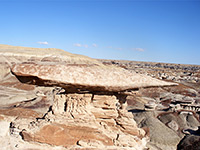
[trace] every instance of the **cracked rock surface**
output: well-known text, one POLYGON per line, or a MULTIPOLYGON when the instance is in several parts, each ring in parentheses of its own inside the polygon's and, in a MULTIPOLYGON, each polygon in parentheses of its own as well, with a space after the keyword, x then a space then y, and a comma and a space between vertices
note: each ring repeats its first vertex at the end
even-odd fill
MULTIPOLYGON (((59 49, 42 49, 36 48, 18 47, 6 45, 0 45, 0 127, 0 141, 1 149, 6 150, 28 150, 32 149, 41 150, 63 150, 70 149, 75 150, 79 149, 86 150, 99 149, 140 150, 147 149, 154 150, 161 149, 165 150, 174 149, 184 135, 181 131, 188 128, 195 129, 199 126, 198 106, 199 100, 198 81, 195 68, 190 68, 194 73, 186 73, 184 74, 192 77, 187 79, 192 82, 185 84, 186 77, 177 78, 169 81, 164 79, 168 78, 161 74, 162 78, 153 78, 143 71, 148 71, 149 75, 150 68, 146 69, 141 62, 143 69, 138 68, 130 69, 132 64, 128 68, 123 66, 116 66, 116 62, 108 66, 108 62, 96 60, 85 56, 72 54, 59 49), (192 83, 195 88, 190 88, 192 83), (171 139, 167 138, 169 135, 171 139)), ((162 65, 156 65, 156 67, 162 67, 162 65)))
POLYGON ((126 98, 127 97, 126 90, 132 90, 135 92, 141 87, 164 86, 176 85, 176 84, 162 81, 143 75, 136 74, 117 67, 108 67, 96 60, 84 56, 71 54, 61 50, 55 49, 40 49, 10 46, 6 45, 0 45, 1 68, 0 79, 0 123, 2 128, 0 134, 2 149, 8 150, 11 149, 100 149, 126 149, 141 150, 145 148, 149 138, 146 130, 138 127, 133 117, 132 113, 126 110, 127 105, 126 98))

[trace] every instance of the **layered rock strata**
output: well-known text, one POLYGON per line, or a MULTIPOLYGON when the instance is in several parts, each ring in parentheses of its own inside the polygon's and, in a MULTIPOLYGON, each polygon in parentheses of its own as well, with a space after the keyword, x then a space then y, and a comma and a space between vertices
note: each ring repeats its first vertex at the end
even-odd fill
POLYGON ((110 148, 135 149, 142 149, 145 147, 148 137, 146 137, 146 132, 142 129, 138 128, 136 122, 132 118, 132 114, 121 108, 119 108, 120 104, 116 96, 97 95, 89 94, 58 94, 54 96, 54 103, 50 112, 45 116, 46 122, 42 122, 40 128, 34 128, 34 133, 31 128, 21 133, 24 140, 29 141, 42 143, 46 143, 51 145, 62 146, 68 148, 101 148, 106 149, 110 148))
POLYGON ((147 128, 142 129, 138 127, 133 117, 132 113, 126 110, 128 97, 136 94, 138 89, 140 88, 177 85, 174 83, 162 81, 144 75, 140 75, 117 67, 109 67, 93 59, 83 56, 68 53, 64 51, 56 49, 41 49, 18 47, 0 45, 0 57, 2 58, 0 62, 2 67, 0 87, 1 93, 0 124, 6 128, 0 132, 0 137, 4 144, 5 149, 74 149, 125 149, 140 150, 145 149, 149 138, 149 133, 147 128))
POLYGON ((199 113, 200 101, 200 66, 198 65, 171 64, 165 63, 141 62, 131 61, 109 60, 98 60, 108 66, 117 66, 123 68, 132 72, 136 72, 141 74, 145 74, 152 77, 165 81, 165 80, 179 83, 179 86, 168 87, 164 87, 148 88, 146 89, 140 88, 138 93, 134 96, 130 96, 127 98, 128 102, 128 107, 129 111, 133 112, 134 118, 140 128, 148 127, 150 130, 150 140, 147 145, 149 149, 158 150, 165 150, 176 149, 179 142, 181 140, 183 145, 180 149, 185 146, 194 148, 199 146, 193 146, 188 144, 191 139, 198 139, 198 137, 193 138, 193 135, 187 135, 186 137, 187 144, 185 145, 185 131, 196 130, 200 124, 200 117, 199 113), (184 143, 181 139, 184 138, 184 143))
POLYGON ((55 85, 64 87, 66 89, 73 88, 77 90, 78 89, 92 91, 104 91, 117 92, 145 87, 158 86, 163 86, 176 85, 175 83, 165 82, 145 76, 130 72, 120 68, 92 65, 85 64, 61 65, 37 64, 19 64, 12 67, 12 72, 16 75, 22 77, 35 77, 33 83, 37 81, 39 85, 41 83, 48 85, 55 85))

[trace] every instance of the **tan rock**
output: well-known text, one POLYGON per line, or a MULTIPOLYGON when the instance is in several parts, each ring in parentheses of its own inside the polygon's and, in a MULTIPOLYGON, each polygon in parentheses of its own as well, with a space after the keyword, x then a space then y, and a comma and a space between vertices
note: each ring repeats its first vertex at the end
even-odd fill
POLYGON ((34 110, 22 108, 10 108, 8 109, 0 109, 0 114, 2 114, 6 116, 13 116, 21 118, 37 118, 41 116, 36 112, 34 110))
MULTIPOLYGON (((146 76, 130 72, 121 68, 115 67, 108 67, 96 60, 85 56, 73 54, 67 52, 59 49, 49 48, 45 49, 14 46, 4 45, 0 44, 0 56, 1 60, 0 62, 5 63, 10 67, 14 64, 16 64, 12 69, 13 73, 18 76, 26 76, 26 78, 18 78, 22 81, 34 84, 56 85, 63 86, 67 88, 72 88, 69 90, 77 90, 77 89, 93 91, 121 91, 129 89, 133 89, 143 87, 159 86, 163 86, 174 85, 174 83, 165 82, 146 76), (30 62, 27 64, 21 63, 23 62, 30 62)), ((1 76, 4 77, 6 73, 3 73, 8 71, 8 68, 2 67, 3 71, 1 76)))
POLYGON ((9 121, 5 119, 6 120, 0 120, 0 141, 1 149, 4 150, 10 150, 11 148, 11 146, 9 145, 12 141, 10 140, 9 133, 10 122, 9 121))
MULTIPOLYGON (((149 137, 158 133, 155 131, 149 135, 149 131, 138 128, 131 112, 127 112, 127 99, 133 104, 139 101, 142 104, 149 101, 143 98, 142 95, 155 99, 160 97, 160 92, 165 90, 160 88, 149 90, 142 89, 143 87, 168 86, 177 84, 162 81, 143 75, 138 74, 133 71, 129 71, 112 65, 110 66, 105 65, 94 59, 84 56, 72 54, 58 49, 46 49, 19 47, 4 45, 0 45, 0 116, 0 124, 2 128, 0 132, 0 145, 2 145, 7 149, 70 149, 120 149, 128 150, 126 149, 140 150, 144 149, 149 137), (136 89, 140 88, 140 99, 133 96, 138 96, 136 89), (5 123, 1 122, 8 118, 12 118, 5 123), (22 134, 24 140, 20 139, 22 134), (5 135, 3 128, 5 129, 5 135)), ((167 123, 168 127, 176 128, 174 123, 167 123)), ((144 68, 136 68, 142 70, 144 68)), ((142 121, 143 118, 138 118, 142 121)))
POLYGON ((81 94, 73 93, 75 94, 56 94, 54 97, 54 104, 52 108, 52 112, 49 112, 45 117, 47 122, 43 121, 33 128, 29 128, 22 132, 23 138, 26 141, 30 141, 34 142, 45 143, 53 146, 58 145, 70 148, 78 146, 81 148, 110 149, 128 149, 132 147, 134 148, 137 147, 136 150, 140 150, 145 147, 145 144, 140 145, 146 141, 145 132, 143 129, 138 128, 133 118, 132 114, 125 109, 121 109, 116 103, 120 103, 116 96, 112 95, 81 94), (97 101, 107 102, 111 108, 104 108, 105 104, 97 101))
POLYGON ((5 120, 1 120, 0 123, 0 138, 3 137, 7 136, 9 134, 9 130, 10 122, 9 122, 5 120))
MULTIPOLYGON (((1 107, 5 107, 12 106, 18 103, 25 101, 31 100, 35 98, 36 98, 36 97, 35 93, 31 91, 23 90, 13 87, 9 87, 9 85, 3 84, 5 85, 0 85, 0 94, 1 102, 0 100, 1 107)), ((12 81, 11 84, 13 83, 14 84, 12 81)))
POLYGON ((54 102, 52 107, 54 115, 55 114, 62 114, 65 110, 66 96, 64 95, 54 95, 54 102))
POLYGON ((78 64, 76 63, 85 64, 98 64, 100 65, 101 63, 94 59, 90 58, 86 56, 75 54, 70 53, 60 49, 52 48, 35 48, 27 47, 13 46, 0 44, 0 56, 5 63, 5 61, 10 64, 12 62, 16 63, 29 61, 32 62, 36 62, 40 61, 45 62, 57 62, 58 64, 58 61, 61 62, 73 64, 78 64))
POLYGON ((76 145, 78 141, 83 140, 88 142, 91 140, 95 141, 99 141, 103 143, 103 145, 113 145, 112 139, 101 133, 102 132, 97 129, 83 126, 69 126, 62 124, 50 124, 52 125, 47 125, 40 129, 41 130, 33 135, 25 132, 22 132, 23 139, 26 141, 32 141, 36 142, 45 143, 53 145, 61 145, 65 147, 70 147, 68 146, 76 145))
POLYGON ((4 65, 0 65, 0 71, 1 69, 0 76, 0 80, 1 80, 7 76, 10 72, 10 68, 8 66, 4 65))
POLYGON ((4 117, 0 115, 0 120, 4 120, 4 117))
POLYGON ((92 114, 96 117, 94 118, 107 119, 112 119, 110 118, 116 119, 118 116, 118 112, 115 110, 109 110, 98 108, 100 109, 93 109, 91 110, 92 114))
POLYGON ((18 76, 29 77, 36 77, 38 78, 33 78, 32 83, 38 84, 51 85, 58 85, 67 88, 86 90, 93 91, 122 91, 130 89, 134 89, 143 87, 162 86, 177 85, 173 83, 166 82, 146 76, 135 73, 132 73, 126 70, 119 68, 102 66, 90 65, 51 65, 29 64, 18 64, 13 67, 12 70, 13 73, 18 76))
POLYGON ((112 96, 98 95, 94 95, 93 100, 92 98, 92 103, 94 107, 98 108, 109 109, 115 109, 118 103, 118 99, 117 101, 116 97, 112 96))

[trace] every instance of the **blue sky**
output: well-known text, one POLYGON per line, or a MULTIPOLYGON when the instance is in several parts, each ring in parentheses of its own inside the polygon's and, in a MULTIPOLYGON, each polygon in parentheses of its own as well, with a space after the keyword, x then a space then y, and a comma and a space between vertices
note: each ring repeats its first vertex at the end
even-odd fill
POLYGON ((100 0, 76 0, 72 1, 68 0, 0 0, 0 43, 19 46, 50 48, 48 47, 64 49, 69 52, 86 55, 95 58, 111 59, 130 60, 142 61, 165 62, 173 63, 196 64, 200 65, 200 0, 149 0, 100 0))

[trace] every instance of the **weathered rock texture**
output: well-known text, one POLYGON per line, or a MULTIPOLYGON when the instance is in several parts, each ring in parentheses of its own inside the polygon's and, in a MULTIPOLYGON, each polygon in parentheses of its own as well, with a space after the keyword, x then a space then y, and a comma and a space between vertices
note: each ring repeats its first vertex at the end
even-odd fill
POLYGON ((10 65, 22 62, 27 62, 25 61, 32 62, 36 62, 61 63, 78 64, 76 63, 89 64, 97 64, 101 65, 103 63, 99 63, 97 60, 81 55, 73 54, 60 49, 52 48, 33 48, 27 47, 13 46, 0 44, 0 46, 1 62, 6 62, 10 64, 10 65))
MULTIPOLYGON (((0 145, 6 150, 25 149, 49 150, 84 149, 104 149, 141 150, 147 147, 151 150, 163 149, 164 150, 175 149, 178 143, 184 135, 180 131, 189 127, 195 129, 199 123, 198 118, 195 113, 198 109, 195 104, 198 103, 198 97, 200 93, 196 89, 186 88, 181 92, 182 86, 174 87, 168 87, 177 84, 173 82, 159 80, 145 75, 139 74, 132 70, 130 70, 123 66, 119 67, 111 66, 91 58, 84 56, 72 54, 58 49, 43 49, 0 45, 0 124, 3 128, 0 132, 0 145), (125 110, 128 107, 130 111, 125 110), (195 110, 187 110, 191 108, 195 110)), ((138 70, 147 71, 140 68, 138 70)), ((150 71, 150 67, 146 70, 150 71)))
MULTIPOLYGON (((191 134, 187 131, 196 130, 200 124, 199 114, 200 108, 200 66, 196 65, 169 64, 165 63, 141 62, 131 61, 107 60, 98 60, 108 66, 118 66, 130 71, 137 72, 141 74, 145 74, 152 77, 173 82, 174 80, 180 84, 178 86, 168 87, 144 88, 140 88, 137 94, 127 97, 129 111, 133 112, 134 118, 140 128, 148 127, 150 131, 150 140, 147 145, 148 148, 152 150, 165 150, 176 149, 178 144, 183 146, 179 149, 181 149, 188 147, 188 149, 196 148, 195 143, 196 141, 191 138, 191 141, 187 138, 179 143, 179 141, 183 138, 185 134, 191 134)), ((199 139, 196 136, 195 139, 199 139)))
POLYGON ((110 147, 111 148, 124 148, 141 149, 145 147, 148 138, 144 130, 137 127, 136 122, 132 118, 132 114, 121 108, 118 106, 121 106, 118 99, 114 96, 97 95, 87 94, 58 94, 54 96, 54 103, 51 111, 44 117, 48 120, 46 123, 42 122, 42 126, 34 131, 31 129, 22 132, 22 136, 25 141, 30 141, 49 144, 58 146, 60 145, 67 148, 77 147, 98 148, 106 149, 110 147))
POLYGON ((66 88, 72 88, 93 91, 111 91, 116 92, 144 87, 158 86, 162 86, 177 85, 174 83, 164 82, 150 77, 141 75, 127 71, 123 69, 114 67, 99 66, 93 65, 83 65, 79 64, 71 65, 61 65, 31 64, 21 64, 15 65, 12 69, 12 71, 15 75, 25 77, 23 76, 33 77, 37 77, 36 82, 38 80, 43 80, 38 82, 47 81, 43 84, 53 84, 62 86, 66 88))
MULTIPOLYGON (((47 149, 125 149, 141 150, 145 148, 148 141, 148 130, 144 130, 138 127, 134 120, 131 112, 127 112, 126 107, 127 90, 137 89, 141 87, 164 86, 176 85, 173 83, 161 81, 150 77, 133 73, 117 67, 108 67, 93 59, 84 56, 71 54, 62 50, 54 49, 41 49, 18 47, 4 45, 0 45, 1 68, 0 79, 1 105, 0 114, 3 121, 7 118, 5 122, 2 122, 2 126, 6 126, 5 132, 1 131, 2 133, 1 140, 5 135, 9 137, 3 141, 9 146, 4 149, 29 149, 33 148, 41 149, 41 145, 47 149)), ((134 92, 128 91, 129 94, 134 92)))

